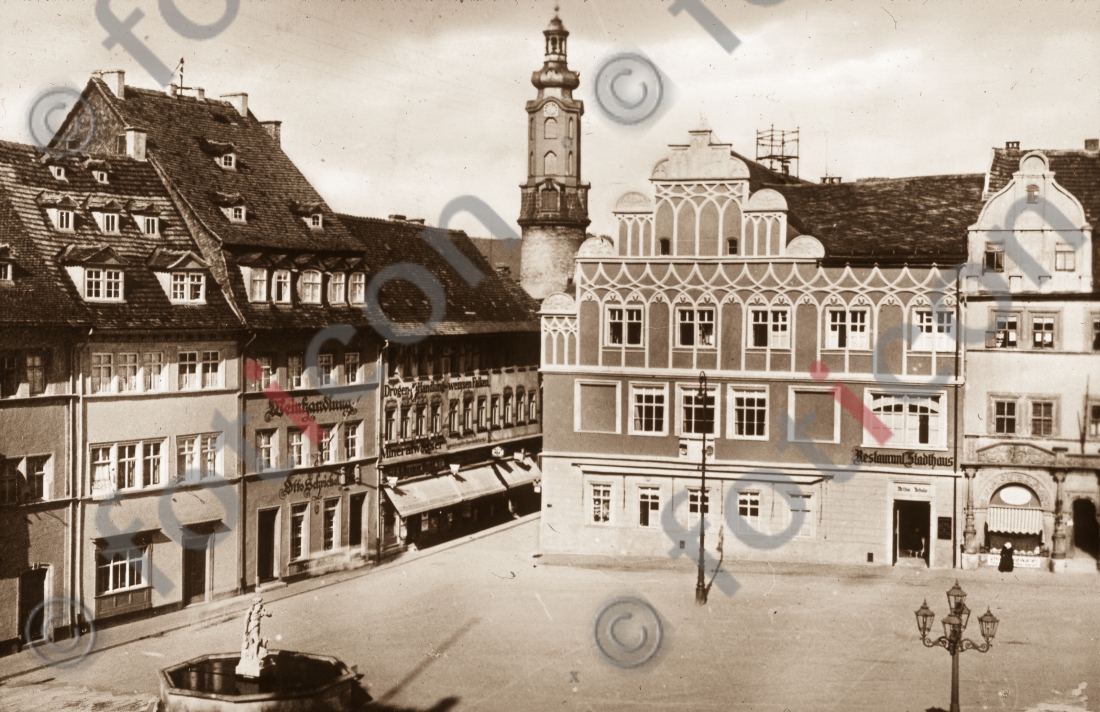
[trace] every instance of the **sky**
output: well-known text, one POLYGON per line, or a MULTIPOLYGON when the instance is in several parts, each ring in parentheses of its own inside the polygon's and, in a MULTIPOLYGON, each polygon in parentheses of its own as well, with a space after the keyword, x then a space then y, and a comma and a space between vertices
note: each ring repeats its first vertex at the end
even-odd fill
MULTIPOLYGON (((800 177, 815 181, 827 173, 845 179, 985 172, 993 148, 1014 140, 1026 148, 1081 148, 1085 139, 1100 137, 1100 1, 928 0, 921 2, 834 0, 700 0, 741 43, 730 53, 686 10, 673 14, 673 0, 561 0, 560 16, 569 31, 569 64, 582 78, 575 97, 584 100, 582 178, 590 183, 590 232, 611 233, 615 200, 630 189, 652 194, 647 180, 654 165, 704 119, 718 138, 752 158, 758 129, 800 129, 800 177), (592 80, 605 60, 620 52, 642 53, 666 79, 661 107, 648 121, 628 128, 605 116, 594 99, 592 80)), ((208 39, 186 38, 172 28, 156 3, 112 0, 109 8, 121 19, 140 7, 135 33, 169 68, 185 57, 186 85, 204 87, 209 97, 247 91, 250 109, 261 120, 282 120, 282 147, 336 211, 369 216, 400 214, 437 224, 445 204, 469 194, 483 200, 515 230, 526 167, 526 102, 537 96, 529 78, 543 63, 543 31, 554 13, 554 0, 361 0, 241 0, 237 15, 222 32, 208 39)), ((160 83, 120 45, 109 48, 91 0, 0 1, 0 140, 32 142, 27 116, 36 98, 55 86, 84 87, 92 70, 124 69, 128 85, 160 89, 160 83)), ((175 0, 179 11, 195 23, 213 23, 225 14, 228 0, 175 0)), ((449 224, 486 237, 486 227, 466 213, 449 224)), ((623 95, 641 89, 626 82, 623 95)))

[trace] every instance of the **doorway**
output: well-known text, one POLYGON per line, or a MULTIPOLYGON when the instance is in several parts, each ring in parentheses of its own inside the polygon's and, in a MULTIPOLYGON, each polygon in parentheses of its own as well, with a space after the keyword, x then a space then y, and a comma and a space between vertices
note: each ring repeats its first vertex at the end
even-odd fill
POLYGON ((210 536, 190 536, 183 539, 183 605, 205 602, 207 586, 207 564, 210 536))
POLYGON ((46 586, 47 568, 43 567, 27 571, 19 576, 19 628, 18 633, 24 644, 44 639, 47 632, 43 630, 45 611, 46 586))
POLYGON ((348 539, 349 547, 354 548, 361 548, 362 544, 363 522, 363 516, 366 493, 352 494, 349 501, 349 520, 348 539))
POLYGON ((899 500, 895 500, 893 513, 894 525, 893 539, 894 547, 894 564, 909 564, 923 561, 923 565, 929 565, 929 553, 931 545, 930 526, 931 506, 930 502, 899 500))
POLYGON ((257 577, 260 584, 274 580, 277 576, 276 558, 278 522, 278 509, 259 510, 258 525, 257 554, 257 577))
POLYGON ((1072 510, 1073 516, 1073 541, 1074 547, 1078 552, 1082 552, 1095 559, 1100 558, 1100 523, 1098 523, 1096 505, 1090 499, 1078 499, 1073 502, 1072 510))

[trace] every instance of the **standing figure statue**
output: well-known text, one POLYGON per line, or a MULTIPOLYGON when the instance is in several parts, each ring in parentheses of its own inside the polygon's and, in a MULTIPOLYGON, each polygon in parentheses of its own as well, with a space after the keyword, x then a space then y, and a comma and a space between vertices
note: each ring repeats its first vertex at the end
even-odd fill
POLYGON ((271 617, 271 613, 265 610, 261 597, 255 597, 246 617, 245 629, 242 644, 240 661, 236 668, 236 674, 245 677, 258 678, 264 665, 264 660, 267 655, 267 641, 261 637, 261 618, 266 617, 271 617))

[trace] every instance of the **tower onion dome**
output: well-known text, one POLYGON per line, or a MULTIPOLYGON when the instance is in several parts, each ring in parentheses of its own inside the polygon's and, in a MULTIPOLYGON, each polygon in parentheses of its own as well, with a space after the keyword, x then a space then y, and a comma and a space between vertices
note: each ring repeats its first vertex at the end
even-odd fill
POLYGON ((545 60, 543 67, 532 74, 532 83, 537 89, 552 88, 560 88, 571 92, 579 86, 579 73, 570 70, 567 65, 567 38, 569 33, 565 28, 559 17, 555 15, 543 33, 546 39, 545 60))

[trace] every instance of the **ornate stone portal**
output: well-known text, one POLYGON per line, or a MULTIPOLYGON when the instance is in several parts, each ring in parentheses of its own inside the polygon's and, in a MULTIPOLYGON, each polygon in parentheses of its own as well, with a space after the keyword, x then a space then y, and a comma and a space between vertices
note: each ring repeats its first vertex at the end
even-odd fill
POLYGON ((237 675, 249 678, 258 678, 265 665, 265 659, 268 655, 267 640, 261 637, 261 618, 266 617, 271 617, 271 613, 266 611, 263 605, 261 597, 255 597, 247 614, 240 659, 235 671, 237 675))

